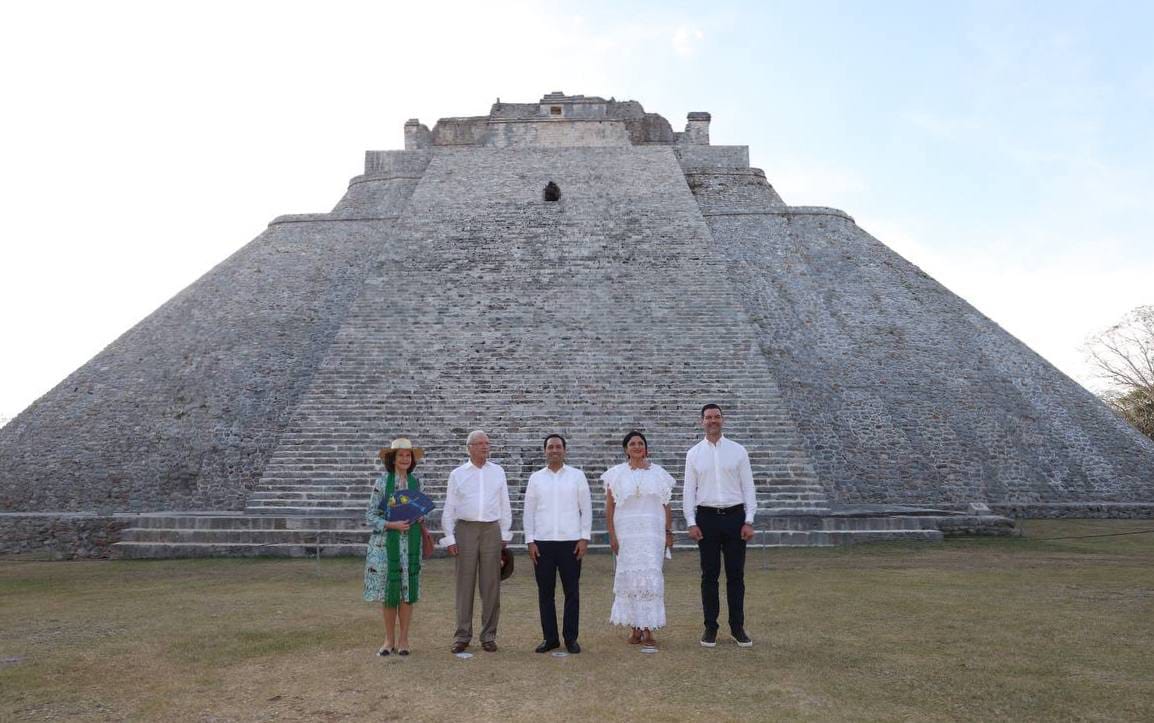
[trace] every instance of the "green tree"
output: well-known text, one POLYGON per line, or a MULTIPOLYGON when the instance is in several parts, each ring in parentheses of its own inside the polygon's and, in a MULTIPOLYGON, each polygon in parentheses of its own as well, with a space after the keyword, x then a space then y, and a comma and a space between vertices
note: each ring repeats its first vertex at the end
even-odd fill
POLYGON ((1089 338, 1086 348, 1090 360, 1109 387, 1103 396, 1107 403, 1145 435, 1154 439, 1154 306, 1141 306, 1128 313, 1120 322, 1089 338))

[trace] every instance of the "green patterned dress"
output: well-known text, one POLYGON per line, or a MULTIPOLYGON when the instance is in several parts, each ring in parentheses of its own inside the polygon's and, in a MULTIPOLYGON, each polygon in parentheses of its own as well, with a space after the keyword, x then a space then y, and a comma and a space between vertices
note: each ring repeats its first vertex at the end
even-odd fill
MULTIPOLYGON (((386 517, 379 509, 380 502, 395 491, 395 476, 391 473, 380 477, 375 481, 366 514, 366 522, 373 531, 368 543, 366 557, 363 598, 368 602, 380 602, 389 607, 397 607, 401 602, 416 603, 419 598, 421 559, 421 528, 419 524, 413 524, 407 533, 385 529, 386 517)), ((409 475, 407 489, 419 490, 421 485, 415 476, 409 475)))

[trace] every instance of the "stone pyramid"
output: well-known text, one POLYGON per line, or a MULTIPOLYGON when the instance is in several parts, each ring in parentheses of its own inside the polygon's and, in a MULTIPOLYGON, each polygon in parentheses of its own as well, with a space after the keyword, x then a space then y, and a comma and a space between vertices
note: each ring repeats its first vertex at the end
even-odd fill
POLYGON ((619 441, 630 428, 645 430, 655 459, 679 478, 685 451, 698 437, 698 409, 715 401, 727 411, 727 434, 750 449, 758 490, 763 544, 827 544, 898 535, 931 540, 974 521, 958 514, 977 502, 1014 515, 1147 514, 1154 506, 1154 446, 1073 381, 835 209, 787 206, 748 159, 748 147, 709 145, 709 113, 690 113, 683 133, 636 102, 550 93, 534 104, 496 103, 486 116, 441 119, 431 131, 415 119, 405 124, 405 151, 367 151, 364 170, 331 213, 285 216, 105 349, 0 431, 0 499, 7 550, 55 536, 73 553, 142 556, 359 553, 365 534, 359 520, 379 466, 375 451, 396 436, 410 436, 429 452, 418 473, 433 494, 442 493, 448 472, 463 460, 466 432, 485 428, 510 479, 515 510, 528 475, 543 464, 541 439, 556 430, 570 439, 570 462, 595 477, 621 459, 619 441))

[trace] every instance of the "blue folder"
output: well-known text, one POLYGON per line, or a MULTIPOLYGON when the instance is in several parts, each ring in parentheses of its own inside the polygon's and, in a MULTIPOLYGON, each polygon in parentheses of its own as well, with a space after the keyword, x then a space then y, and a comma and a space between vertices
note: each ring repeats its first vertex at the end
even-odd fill
POLYGON ((381 500, 380 511, 384 514, 387 521, 412 521, 425 516, 435 508, 434 502, 426 495, 419 491, 409 490, 396 490, 390 497, 381 500))

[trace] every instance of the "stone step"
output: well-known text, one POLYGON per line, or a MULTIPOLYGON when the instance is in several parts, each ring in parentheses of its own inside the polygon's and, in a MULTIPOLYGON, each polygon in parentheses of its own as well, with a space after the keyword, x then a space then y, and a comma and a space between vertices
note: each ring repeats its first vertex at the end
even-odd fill
MULTIPOLYGON (((338 505, 330 501, 317 502, 310 500, 273 500, 260 503, 251 503, 246 506, 245 514, 252 515, 278 514, 285 515, 301 515, 314 514, 320 516, 329 516, 333 514, 343 514, 347 516, 361 516, 366 512, 367 504, 343 503, 338 505)), ((759 506, 758 515, 764 516, 809 514, 814 515, 827 514, 830 509, 826 501, 791 501, 787 502, 775 502, 759 506)), ((592 507, 593 520, 604 519, 605 505, 597 504, 592 507)), ((513 519, 518 520, 523 517, 523 507, 515 503, 511 508, 513 519)), ((440 520, 441 509, 435 509, 427 517, 431 520, 440 520)), ((675 516, 681 515, 682 506, 675 503, 672 507, 675 516)))
MULTIPOLYGON (((383 472, 382 468, 366 465, 351 466, 335 465, 327 469, 308 469, 306 465, 292 467, 283 467, 269 471, 265 478, 271 481, 292 481, 315 479, 319 481, 345 479, 370 480, 383 472)), ((810 468, 795 460, 782 460, 776 463, 756 463, 751 466, 755 480, 759 481, 785 475, 804 475, 810 473, 810 468)), ((418 475, 423 480, 436 481, 445 480, 458 463, 448 465, 422 465, 418 475)), ((530 466, 533 471, 541 467, 532 460, 500 461, 496 462, 508 470, 510 466, 530 466)), ((590 479, 595 479, 611 465, 588 465, 581 467, 590 479)), ((681 477, 683 464, 678 463, 668 463, 660 465, 677 478, 681 477)), ((655 460, 659 465, 661 460, 655 460)))
MULTIPOLYGON (((270 458, 272 465, 295 468, 303 464, 318 467, 355 468, 377 468, 376 453, 371 439, 353 439, 345 441, 311 445, 297 445, 270 458)), ((605 468, 618 463, 622 458, 618 453, 619 448, 590 450, 586 453, 571 444, 569 460, 573 466, 584 468, 605 468)), ((775 446, 769 446, 764 451, 756 450, 749 455, 752 465, 773 465, 808 458, 805 450, 775 446)), ((426 457, 421 465, 452 468, 467 460, 454 454, 443 454, 426 457)), ((679 464, 684 461, 684 450, 676 452, 670 450, 671 446, 658 448, 651 440, 650 447, 655 450, 654 457, 658 462, 663 459, 674 461, 679 464)), ((536 443, 512 445, 521 452, 515 461, 522 461, 528 457, 543 460, 536 443), (524 454, 527 446, 533 454, 524 454)), ((494 456, 492 460, 498 464, 507 464, 507 453, 500 457, 494 456)))
MULTIPOLYGON (((329 427, 309 437, 283 437, 285 446, 270 459, 315 458, 320 454, 335 455, 362 455, 365 461, 373 461, 382 443, 378 437, 388 435, 389 431, 374 427, 345 430, 338 434, 329 427)), ((806 455, 807 451, 793 436, 793 431, 756 430, 751 436, 757 441, 744 443, 754 460, 777 455, 806 455)), ((406 425, 402 430, 429 452, 431 461, 463 461, 463 455, 458 458, 459 440, 466 438, 467 430, 451 437, 406 425)), ((580 467, 591 461, 620 457, 619 440, 624 433, 588 443, 571 437, 561 428, 570 448, 570 459, 580 467)), ((685 451, 698 441, 691 437, 678 436, 664 439, 647 428, 645 434, 655 454, 683 459, 685 451)), ((540 439, 547 431, 556 427, 551 426, 530 437, 515 437, 494 441, 494 461, 499 462, 513 450, 539 452, 540 439)), ((501 431, 498 427, 491 436, 495 439, 501 431)))
POLYGON ((161 559, 227 557, 285 557, 294 558, 331 557, 363 557, 365 553, 365 544, 322 545, 223 543, 129 542, 118 542, 111 547, 113 559, 161 559))
MULTIPOLYGON (((283 531, 328 532, 367 531, 363 515, 323 516, 287 515, 278 516, 231 513, 218 515, 212 514, 150 513, 136 516, 125 532, 154 529, 173 530, 210 530, 278 532, 283 531)), ((755 524, 758 531, 840 531, 855 530, 876 531, 936 528, 937 518, 932 516, 914 515, 861 516, 803 515, 792 512, 784 515, 759 514, 755 524)), ((684 521, 674 514, 674 526, 683 525, 684 521)), ((432 530, 437 531, 434 524, 432 530)))
POLYGON ((366 526, 359 529, 225 529, 199 528, 188 529, 178 528, 130 528, 123 531, 121 541, 137 543, 199 543, 290 544, 366 544, 370 533, 366 526))
MULTIPOLYGON (((354 484, 341 483, 327 484, 316 484, 302 482, 294 484, 285 483, 261 484, 254 488, 251 494, 282 493, 348 493, 365 497, 366 491, 371 489, 371 482, 365 482, 354 484)), ((792 485, 762 484, 755 488, 759 498, 771 495, 825 495, 824 488, 819 485, 792 485)), ((434 490, 443 495, 445 485, 436 485, 424 484, 422 488, 427 491, 434 490)), ((591 486, 594 496, 598 493, 596 489, 601 484, 595 479, 591 486)))
MULTIPOLYGON (((123 531, 122 543, 176 544, 194 544, 303 545, 366 545, 370 535, 368 530, 237 530, 147 528, 123 531)), ((759 544, 779 544, 805 545, 821 538, 812 538, 813 535, 841 534, 821 531, 797 530, 759 532, 753 542, 759 544)), ((606 531, 594 531, 591 536, 591 545, 608 545, 609 539, 606 531)), ((520 546, 525 543, 523 532, 515 530, 511 544, 520 546)), ((682 531, 675 535, 675 542, 685 545, 694 544, 682 531)))
POLYGON ((248 515, 261 515, 310 516, 318 517, 325 516, 336 516, 347 517, 354 516, 363 517, 365 506, 353 507, 326 507, 282 505, 276 506, 247 505, 244 512, 248 515))
MULTIPOLYGON (((278 472, 263 476, 260 485, 320 484, 370 485, 375 476, 361 472, 346 473, 330 472, 318 472, 304 470, 297 472, 278 472)), ((761 470, 754 468, 754 486, 780 486, 794 484, 817 486, 816 477, 813 482, 808 481, 808 471, 783 469, 775 471, 761 470)), ((443 474, 427 474, 421 477, 423 485, 444 487, 451 468, 443 474)), ((508 478, 512 487, 521 486, 526 481, 518 476, 508 478)), ((587 478, 591 483, 600 484, 600 474, 587 473, 587 478)), ((665 468, 678 480, 682 479, 681 471, 676 468, 671 469, 665 468)))
MULTIPOLYGON (((151 559, 225 557, 290 557, 294 558, 333 557, 364 557, 366 544, 337 541, 330 543, 267 542, 263 543, 241 542, 218 542, 124 541, 112 545, 113 557, 121 559, 151 559)), ((806 547, 822 547, 875 542, 899 541, 912 542, 940 542, 943 534, 937 530, 920 529, 916 530, 810 532, 787 532, 763 534, 750 543, 749 548, 806 547)), ((673 546, 676 553, 694 554, 697 547, 683 538, 673 546)), ((588 546, 592 553, 609 553, 609 544, 600 542, 588 546)), ((524 553, 524 544, 513 544, 509 547, 516 553, 524 553)), ((437 549, 436 557, 446 557, 445 550, 437 549)))
MULTIPOLYGON (((310 434, 307 430, 288 433, 281 439, 289 446, 281 450, 276 458, 315 455, 317 451, 338 452, 359 452, 371 460, 382 443, 377 436, 387 434, 375 425, 351 425, 346 430, 325 422, 324 427, 310 434)), ((560 428, 574 454, 570 458, 577 460, 606 453, 617 454, 620 449, 619 441, 629 426, 624 427, 620 435, 613 433, 588 442, 575 437, 570 443, 571 432, 566 433, 564 425, 548 425, 530 436, 508 435, 506 430, 498 426, 491 426, 493 437, 505 433, 500 445, 504 449, 529 447, 536 450, 541 438, 550 430, 560 428)), ((794 436, 793 425, 783 425, 779 428, 758 428, 740 436, 757 441, 744 443, 754 457, 777 451, 784 453, 806 453, 794 436)), ((453 443, 453 439, 463 439, 469 430, 464 430, 445 442, 446 435, 435 433, 428 428, 405 425, 404 431, 438 457, 456 458, 461 445, 453 443)), ((673 454, 683 457, 686 450, 697 442, 696 438, 679 435, 664 436, 650 428, 644 431, 651 448, 659 452, 673 454)), ((502 451, 494 444, 494 452, 502 451)))
MULTIPOLYGON (((281 452, 270 459, 268 469, 274 471, 282 469, 294 471, 302 470, 329 471, 355 471, 368 473, 380 469, 374 452, 358 445, 355 451, 344 452, 332 451, 312 451, 307 454, 299 447, 291 450, 292 454, 281 452)), ((765 452, 750 452, 751 466, 774 466, 808 460, 805 450, 775 447, 765 452)), ((599 457, 603 455, 584 455, 571 453, 569 458, 573 466, 603 469, 617 463, 614 459, 593 463, 587 461, 590 456, 599 457)), ((423 467, 445 468, 452 469, 466 460, 458 458, 446 459, 438 462, 427 457, 422 463, 423 467)), ((494 463, 503 464, 502 458, 494 458, 494 463)), ((677 457, 679 464, 685 456, 681 455, 677 457)))
MULTIPOLYGON (((366 544, 371 532, 366 526, 359 529, 229 529, 197 528, 191 529, 154 527, 150 528, 130 528, 123 531, 121 541, 127 543, 201 544, 276 544, 323 545, 366 544)), ((752 542, 758 544, 786 544, 803 545, 815 542, 822 544, 841 544, 840 540, 847 535, 855 539, 862 539, 871 534, 883 539, 888 535, 897 534, 903 537, 927 537, 921 533, 930 532, 940 534, 937 530, 899 524, 880 525, 836 526, 831 529, 820 523, 815 528, 804 524, 778 529, 758 529, 752 542)), ((591 534, 591 544, 600 545, 609 544, 608 532, 603 529, 596 529, 591 534)), ((684 530, 679 528, 675 533, 675 543, 692 544, 684 530)), ((520 530, 514 530, 511 544, 524 544, 524 533, 520 530)), ((441 535, 440 530, 430 530, 438 540, 441 535)))
POLYGON ((285 530, 365 530, 363 512, 358 514, 326 515, 315 516, 301 515, 255 515, 239 514, 217 515, 146 514, 135 517, 129 530, 157 528, 170 529, 285 530))
MULTIPOLYGON (((249 515, 260 515, 343 516, 347 517, 363 515, 365 505, 353 507, 301 505, 284 504, 267 506, 249 505, 244 512, 249 515)), ((800 504, 791 506, 777 506, 759 509, 758 515, 789 516, 820 516, 828 514, 831 510, 828 506, 805 505, 800 504)), ((429 516, 429 521, 439 524, 440 516, 439 510, 434 510, 429 516)), ((674 519, 674 526, 677 527, 684 523, 678 522, 681 518, 679 510, 675 506, 674 519)), ((596 521, 605 519, 602 510, 595 510, 593 519, 596 521)), ((513 510, 514 521, 522 516, 519 510, 513 510)))
MULTIPOLYGON (((338 490, 324 487, 271 490, 259 487, 249 494, 250 501, 255 500, 283 499, 287 500, 302 499, 355 499, 367 502, 372 491, 363 485, 355 490, 338 490)), ((826 495, 821 491, 782 491, 763 487, 755 489, 756 499, 761 500, 798 500, 825 499, 826 495)), ((441 487, 422 486, 424 492, 437 498, 443 498, 445 489, 441 487)), ((515 488, 510 490, 511 497, 522 497, 523 488, 515 488)), ((594 497, 603 498, 601 490, 591 490, 594 497)), ((682 495, 675 492, 673 499, 680 500, 682 495)))

